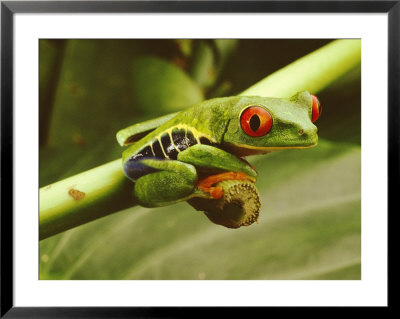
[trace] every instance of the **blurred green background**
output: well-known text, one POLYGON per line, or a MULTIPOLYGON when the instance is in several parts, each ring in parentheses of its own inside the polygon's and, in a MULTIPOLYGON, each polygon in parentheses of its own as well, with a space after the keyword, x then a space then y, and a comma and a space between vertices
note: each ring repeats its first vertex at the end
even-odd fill
MULTIPOLYGON (((185 202, 162 208, 150 209, 135 207, 97 220, 44 240, 40 242, 40 279, 291 279, 361 279, 361 87, 359 65, 318 95, 323 107, 323 113, 317 123, 320 139, 317 147, 304 150, 288 150, 247 158, 259 171, 258 187, 263 205, 259 223, 237 229, 228 229, 210 222, 203 213, 196 211, 185 202)), ((40 187, 121 157, 122 148, 116 142, 115 135, 118 130, 134 123, 179 110, 204 99, 238 94, 266 76, 331 41, 322 39, 269 40, 54 40, 42 39, 40 43, 40 96, 39 123, 40 157, 39 179, 40 187)))

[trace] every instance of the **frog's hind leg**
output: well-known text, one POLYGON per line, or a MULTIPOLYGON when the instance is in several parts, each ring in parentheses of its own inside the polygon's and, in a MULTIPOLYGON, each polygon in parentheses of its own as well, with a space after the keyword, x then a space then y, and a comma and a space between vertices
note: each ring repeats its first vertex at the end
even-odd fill
POLYGON ((223 195, 223 189, 215 185, 221 181, 230 180, 247 180, 255 182, 257 174, 254 168, 246 161, 230 153, 216 147, 210 146, 208 145, 196 144, 178 154, 178 160, 183 162, 192 164, 199 168, 204 168, 209 170, 213 170, 217 173, 221 171, 226 171, 215 175, 212 175, 198 181, 196 187, 205 193, 208 193, 212 198, 217 199, 221 198, 223 195))
POLYGON ((158 171, 140 177, 135 183, 134 190, 134 197, 138 200, 140 205, 147 207, 154 207, 163 206, 187 199, 193 192, 197 181, 197 173, 195 167, 190 164, 184 163, 174 160, 165 160, 148 159, 141 161, 141 163, 158 171))
POLYGON ((254 180, 244 173, 240 172, 226 172, 218 174, 209 176, 205 178, 198 181, 196 187, 206 193, 210 194, 212 198, 217 199, 221 198, 224 193, 222 187, 218 186, 213 186, 221 181, 232 180, 254 180))

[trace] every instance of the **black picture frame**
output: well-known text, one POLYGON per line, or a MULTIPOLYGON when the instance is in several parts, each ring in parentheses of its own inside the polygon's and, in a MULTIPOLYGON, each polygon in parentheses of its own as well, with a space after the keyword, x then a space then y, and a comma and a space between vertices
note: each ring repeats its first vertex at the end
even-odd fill
MULTIPOLYGON (((396 1, 1 1, 1 283, 1 317, 12 318, 129 318, 137 317, 173 318, 207 314, 218 316, 241 315, 249 316, 249 309, 239 308, 208 308, 162 307, 158 308, 130 307, 15 307, 13 297, 13 172, 14 168, 13 163, 13 22, 15 13, 111 13, 134 12, 138 13, 153 12, 165 13, 236 12, 254 13, 259 12, 284 13, 388 13, 388 137, 388 202, 389 212, 395 213, 395 200, 399 183, 399 139, 400 65, 400 0, 396 1)), ((275 308, 253 307, 250 311, 256 311, 260 314, 271 314, 282 310, 275 308)), ((296 308, 297 315, 308 310, 296 308)), ((389 296, 387 310, 392 304, 389 296)), ((321 312, 326 310, 318 308, 321 312)), ((338 308, 331 310, 336 312, 338 308)))

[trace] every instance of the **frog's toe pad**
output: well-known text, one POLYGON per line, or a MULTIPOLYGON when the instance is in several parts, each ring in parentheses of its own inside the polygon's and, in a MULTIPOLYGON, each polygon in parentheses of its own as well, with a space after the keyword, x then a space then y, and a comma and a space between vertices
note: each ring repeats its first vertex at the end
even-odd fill
POLYGON ((212 186, 222 181, 229 180, 247 180, 245 179, 253 180, 249 176, 244 173, 240 172, 225 172, 223 173, 209 176, 197 182, 196 187, 201 190, 205 192, 210 194, 213 199, 219 199, 224 195, 222 187, 216 186, 214 187, 212 186))
POLYGON ((219 199, 223 196, 224 192, 222 188, 223 187, 216 186, 218 187, 210 187, 209 190, 210 195, 215 199, 219 199))

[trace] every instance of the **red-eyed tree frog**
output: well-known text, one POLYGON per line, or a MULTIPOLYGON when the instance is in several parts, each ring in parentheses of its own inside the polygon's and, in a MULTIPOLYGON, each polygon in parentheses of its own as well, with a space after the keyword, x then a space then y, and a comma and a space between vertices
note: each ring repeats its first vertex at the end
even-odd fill
POLYGON ((195 197, 198 189, 216 199, 223 197, 223 189, 214 185, 223 180, 248 180, 256 182, 257 172, 245 159, 246 155, 263 154, 276 150, 313 147, 318 142, 317 127, 313 124, 321 113, 321 104, 315 96, 305 91, 300 92, 288 99, 260 97, 240 96, 216 98, 202 102, 182 111, 145 122, 133 125, 118 132, 117 139, 121 146, 133 144, 123 152, 122 160, 124 174, 134 182, 133 195, 141 206, 154 207, 167 205, 195 197))

